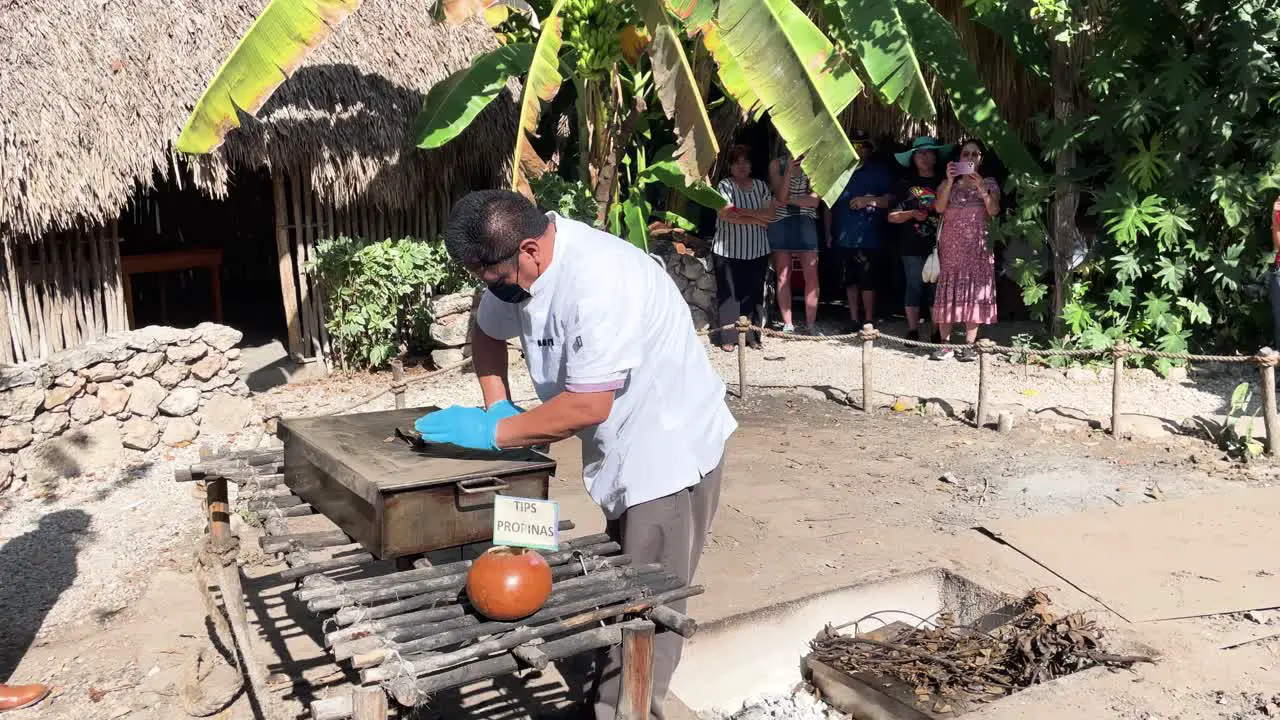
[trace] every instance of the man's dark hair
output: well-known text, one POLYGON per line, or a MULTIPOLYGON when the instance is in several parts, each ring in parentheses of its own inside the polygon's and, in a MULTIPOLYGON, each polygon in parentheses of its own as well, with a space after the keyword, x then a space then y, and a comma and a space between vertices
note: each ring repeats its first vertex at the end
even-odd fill
POLYGON ((472 269, 484 268, 509 259, 518 252, 520 243, 526 239, 539 237, 546 229, 550 219, 525 197, 515 192, 494 189, 471 192, 454 205, 444 236, 446 248, 451 257, 465 268, 472 269))

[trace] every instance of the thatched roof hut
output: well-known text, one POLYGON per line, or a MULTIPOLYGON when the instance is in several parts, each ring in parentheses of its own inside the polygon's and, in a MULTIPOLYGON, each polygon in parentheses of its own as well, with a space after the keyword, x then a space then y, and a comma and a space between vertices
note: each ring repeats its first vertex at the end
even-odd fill
POLYGON ((478 20, 457 27, 433 22, 424 3, 367 0, 270 99, 255 118, 244 116, 219 150, 204 158, 176 157, 171 147, 201 93, 267 0, 160 2, 153 0, 70 0, 55 4, 10 0, 0 12, 0 314, 0 363, 29 361, 137 324, 221 320, 224 281, 228 302, 242 305, 226 319, 287 324, 289 350, 307 358, 329 351, 321 292, 307 265, 320 239, 341 235, 377 238, 437 234, 453 199, 474 187, 501 184, 509 167, 516 126, 514 98, 508 93, 492 104, 460 139, 439 150, 424 152, 412 147, 408 132, 429 88, 497 44, 492 31, 478 20), (168 309, 188 307, 193 300, 203 303, 208 317, 174 319, 168 309), (263 306, 278 286, 279 314, 263 306))
MULTIPOLYGON (((4 68, 0 75, 0 235, 36 238, 46 231, 105 221, 119 214, 139 184, 146 188, 177 173, 171 145, 200 93, 265 4, 264 0, 161 2, 153 0, 70 0, 54 4, 17 0, 0 12, 4 68)), ((477 20, 457 28, 432 22, 423 3, 367 0, 271 99, 256 121, 248 118, 219 151, 194 166, 195 183, 215 197, 227 193, 228 167, 305 168, 317 193, 341 207, 359 198, 383 207, 407 207, 433 183, 480 181, 499 176, 510 153, 515 123, 512 102, 496 102, 470 130, 471 137, 428 154, 409 148, 407 132, 426 89, 496 43, 491 31, 477 20)))

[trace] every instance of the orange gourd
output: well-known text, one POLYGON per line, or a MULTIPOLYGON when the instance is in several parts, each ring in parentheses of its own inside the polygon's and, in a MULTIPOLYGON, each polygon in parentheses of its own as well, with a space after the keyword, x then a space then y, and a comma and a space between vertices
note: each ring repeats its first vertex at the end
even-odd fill
POLYGON ((468 600, 479 613, 492 620, 511 621, 527 617, 540 609, 546 601, 552 590, 552 572, 544 557, 536 551, 525 548, 500 546, 489 549, 474 561, 467 574, 466 589, 468 600))

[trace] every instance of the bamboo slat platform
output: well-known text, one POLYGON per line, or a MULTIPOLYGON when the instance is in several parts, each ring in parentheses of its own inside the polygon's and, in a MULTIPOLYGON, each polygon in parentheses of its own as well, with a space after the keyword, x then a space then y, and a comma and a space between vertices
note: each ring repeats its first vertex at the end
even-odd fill
MULTIPOLYGON (((238 485, 237 504, 251 523, 260 523, 265 531, 258 542, 266 554, 283 554, 287 566, 279 577, 296 583, 293 598, 324 620, 325 635, 317 639, 353 681, 354 689, 311 702, 310 711, 314 720, 383 720, 389 716, 388 697, 403 707, 420 705, 434 693, 529 668, 542 669, 555 660, 619 644, 624 646, 623 692, 619 718, 648 718, 653 634, 657 628, 691 637, 697 623, 665 605, 702 593, 655 564, 634 564, 606 534, 590 535, 563 542, 557 552, 542 552, 553 570, 553 592, 541 610, 519 622, 495 622, 481 616, 467 603, 464 586, 470 559, 433 565, 425 559, 398 563, 401 569, 390 570, 339 530, 290 533, 289 520, 315 514, 311 507, 285 488, 281 450, 202 456, 202 462, 174 472, 176 481, 204 481, 210 514, 210 545, 224 565, 216 577, 252 689, 263 707, 265 669, 246 653, 248 628, 243 607, 230 607, 243 601, 230 528, 227 483, 238 485), (339 550, 345 554, 315 560, 312 552, 339 550)), ((573 522, 563 521, 560 530, 572 530, 573 522)))

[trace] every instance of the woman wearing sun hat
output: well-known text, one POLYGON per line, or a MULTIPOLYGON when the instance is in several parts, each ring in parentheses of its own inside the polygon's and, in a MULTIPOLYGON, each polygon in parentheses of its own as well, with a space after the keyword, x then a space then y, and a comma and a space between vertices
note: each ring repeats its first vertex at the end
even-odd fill
MULTIPOLYGON (((931 136, 917 136, 912 142, 908 150, 894 154, 898 163, 908 169, 896 192, 897 204, 888 216, 889 222, 899 227, 899 245, 905 280, 904 306, 908 324, 908 339, 919 340, 920 308, 930 306, 925 302, 927 289, 922 277, 925 262, 936 246, 939 217, 934 208, 937 190, 944 178, 938 168, 938 157, 949 155, 954 146, 941 144, 931 136)), ((935 324, 934 343, 941 339, 935 324)))

